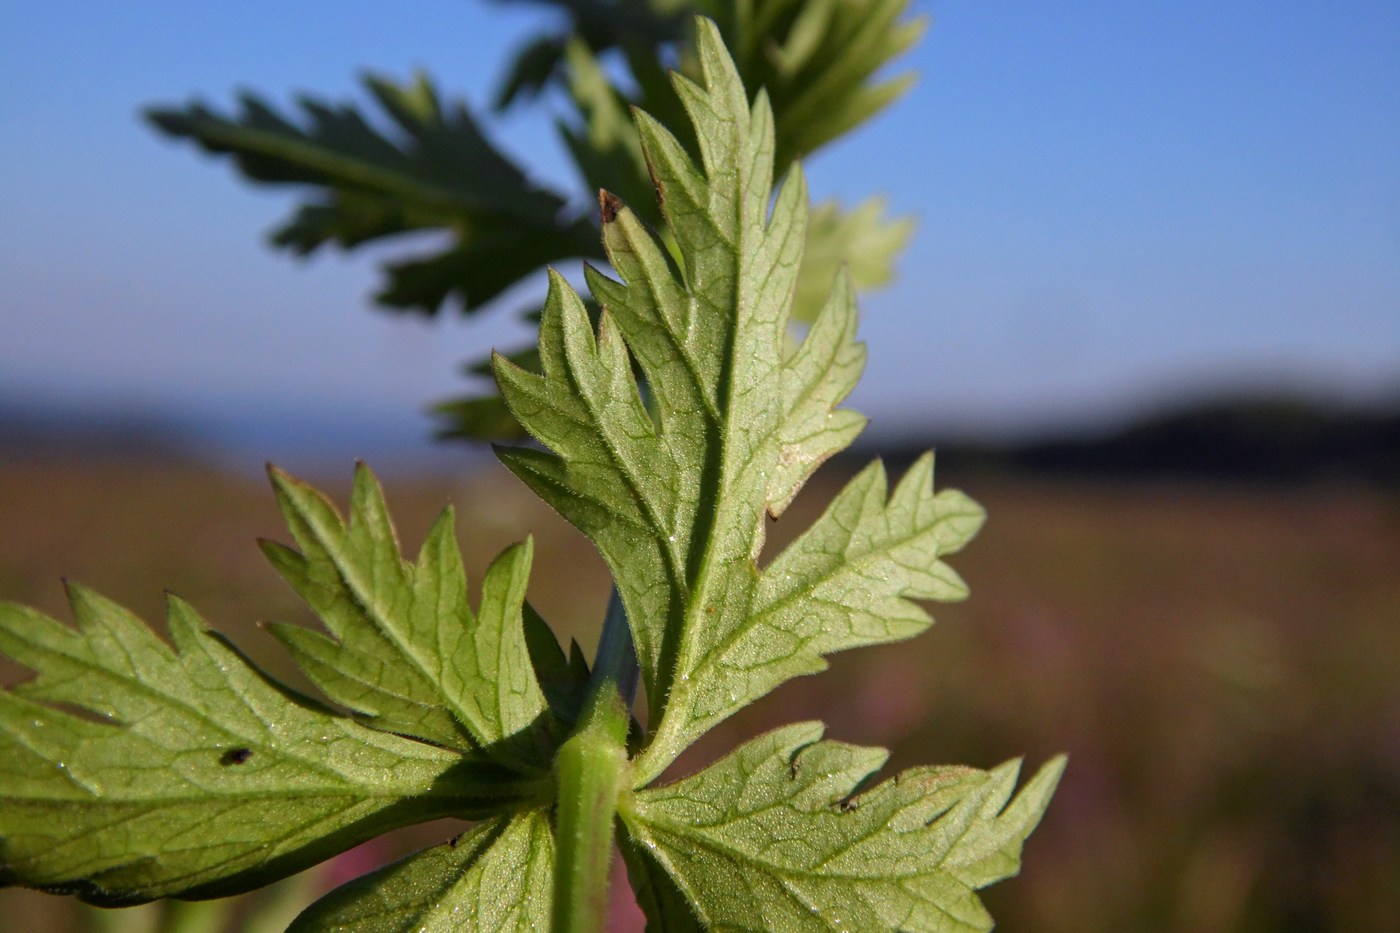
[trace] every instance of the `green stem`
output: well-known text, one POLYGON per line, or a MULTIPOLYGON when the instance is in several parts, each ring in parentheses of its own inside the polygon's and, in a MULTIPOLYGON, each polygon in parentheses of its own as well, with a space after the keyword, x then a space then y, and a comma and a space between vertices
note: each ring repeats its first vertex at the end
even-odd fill
POLYGON ((614 590, 595 659, 589 694, 576 730, 560 749, 553 766, 557 788, 556 821, 557 852, 552 920, 553 933, 601 933, 605 923, 618 796, 627 788, 630 772, 626 743, 630 720, 630 706, 637 679, 637 661, 626 619, 614 590))

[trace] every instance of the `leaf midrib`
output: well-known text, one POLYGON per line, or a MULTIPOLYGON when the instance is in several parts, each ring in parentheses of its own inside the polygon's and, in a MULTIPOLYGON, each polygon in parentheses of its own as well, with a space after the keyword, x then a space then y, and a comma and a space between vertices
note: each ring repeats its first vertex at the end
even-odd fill
MULTIPOLYGON (((683 749, 671 747, 685 728, 671 712, 678 692, 677 676, 696 669, 691 665, 681 672, 682 661, 693 654, 705 622, 702 596, 713 582, 720 513, 740 505, 730 493, 728 470, 735 448, 733 403, 740 331, 754 309, 751 293, 761 293, 768 277, 752 283, 751 265, 762 250, 749 251, 749 240, 755 237, 760 248, 770 235, 767 213, 769 198, 763 201, 764 214, 753 223, 748 223, 749 193, 755 159, 763 157, 751 136, 754 110, 747 106, 740 118, 729 122, 738 179, 727 211, 719 210, 717 189, 707 184, 708 204, 701 217, 733 257, 728 293, 721 311, 728 314, 720 360, 714 416, 705 420, 705 461, 700 472, 699 503, 714 502, 714 509, 698 508, 691 536, 692 569, 683 588, 678 589, 668 629, 679 623, 680 637, 664 640, 673 648, 663 651, 660 667, 659 724, 642 756, 649 762, 658 759, 662 769, 683 749), (719 216, 731 221, 723 226, 715 221, 719 216)), ((639 768, 638 777, 653 777, 660 767, 639 768)), ((687 287, 690 298, 705 292, 697 287, 687 287)))
MULTIPOLYGON (((162 704, 182 711, 224 737, 250 742, 262 746, 271 745, 265 732, 256 737, 245 734, 212 718, 209 713, 182 700, 178 696, 159 691, 142 680, 128 678, 83 657, 51 648, 46 648, 85 669, 116 681, 124 690, 156 700, 162 704)), ((285 758, 297 762, 315 773, 341 775, 338 771, 323 765, 314 758, 306 758, 292 754, 285 754, 285 758)), ((247 702, 230 686, 230 690, 247 709, 247 702)), ((113 724, 113 728, 130 729, 128 724, 113 724)), ((183 674, 183 668, 177 660, 171 663, 183 674)), ((49 756, 33 750, 43 758, 50 761, 49 756)), ((191 694, 197 696, 202 694, 192 689, 191 694)), ((184 659, 185 655, 177 655, 177 659, 184 659)), ((286 747, 278 745, 279 751, 286 747)))
MULTIPOLYGON (((443 688, 441 671, 433 671, 409 639, 390 621, 388 613, 372 596, 375 587, 366 584, 354 570, 354 561, 342 544, 349 531, 348 525, 343 526, 339 535, 325 533, 321 521, 311 520, 307 525, 314 530, 317 541, 326 554, 357 608, 390 643, 426 683, 428 689, 455 714, 451 717, 466 730, 468 740, 484 746, 497 741, 502 737, 474 734, 482 726, 443 688)), ((402 574, 400 580, 408 592, 410 604, 418 602, 414 578, 419 569, 396 554, 392 556, 402 574)), ((469 624, 476 624, 474 615, 468 607, 467 612, 469 624)), ((432 706, 413 700, 414 705, 432 710, 432 706)), ((391 691, 381 690, 385 694, 393 695, 391 691)))
MULTIPOLYGON (((809 595, 816 589, 849 572, 853 572, 879 559, 889 551, 904 546, 941 523, 941 518, 935 523, 896 540, 884 548, 874 548, 854 558, 844 556, 830 571, 791 591, 776 601, 764 606, 755 613, 743 615, 744 621, 730 630, 724 638, 707 648, 696 664, 689 669, 691 673, 699 671, 711 666, 713 659, 721 655, 764 620, 790 605, 809 595)), ((759 586, 770 576, 766 569, 761 576, 759 586)), ((803 647, 818 639, 809 638, 802 641, 803 647)), ((901 593, 898 598, 909 599, 901 593)), ((754 596, 760 595, 756 589, 754 596)))

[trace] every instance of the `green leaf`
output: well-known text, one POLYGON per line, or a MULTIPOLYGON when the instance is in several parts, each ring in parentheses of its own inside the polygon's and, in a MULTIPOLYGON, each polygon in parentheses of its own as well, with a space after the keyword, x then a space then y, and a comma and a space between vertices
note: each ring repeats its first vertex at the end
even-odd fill
POLYGON ((555 6, 568 20, 556 34, 544 36, 523 46, 518 52, 496 94, 496 107, 504 110, 520 99, 533 99, 552 80, 557 77, 569 43, 577 41, 592 53, 601 53, 620 47, 645 47, 647 56, 655 56, 663 46, 680 38, 688 12, 695 4, 687 0, 493 0, 501 5, 555 6))
POLYGON ((911 83, 908 75, 881 81, 874 76, 910 48, 924 30, 923 20, 905 18, 909 0, 768 0, 762 3, 733 3, 724 0, 701 4, 715 18, 752 98, 763 87, 770 99, 776 123, 776 160, 780 170, 867 121, 902 94, 911 83))
POLYGON ((541 325, 541 373, 496 361, 502 394, 521 423, 553 452, 502 450, 503 462, 598 544, 628 609, 652 711, 652 736, 636 780, 649 781, 706 729, 791 677, 821 669, 821 653, 913 635, 929 622, 908 598, 958 598, 964 591, 937 558, 958 548, 976 529, 982 513, 958 494, 932 495, 929 463, 915 468, 886 506, 883 472, 876 467, 856 480, 815 528, 765 572, 759 569, 764 512, 777 517, 821 462, 848 445, 864 424, 862 416, 837 407, 856 382, 864 360, 849 277, 842 275, 798 348, 788 350, 791 313, 806 230, 805 190, 800 169, 771 197, 773 125, 764 95, 751 106, 711 23, 699 27, 705 85, 678 78, 676 85, 701 141, 702 167, 696 167, 673 136, 644 114, 638 117, 643 145, 683 267, 628 209, 604 199, 604 243, 623 284, 586 269, 591 290, 606 312, 595 337, 579 298, 556 274, 541 325), (643 405, 632 371, 634 359, 646 376, 653 411, 643 405))
MULTIPOLYGON (((800 174, 780 195, 771 229, 765 229, 771 167, 771 122, 762 101, 750 115, 742 87, 708 26, 710 94, 680 78, 677 84, 706 146, 707 169, 743 173, 710 188, 673 137, 645 116, 639 116, 644 146, 659 188, 667 195, 661 204, 688 264, 684 280, 662 247, 627 209, 604 199, 604 239, 614 265, 633 288, 590 274, 590 287, 606 310, 595 341, 581 299, 555 274, 541 327, 541 376, 498 360, 497 375, 503 394, 522 424, 562 457, 526 450, 502 451, 506 464, 598 543, 613 571, 632 623, 651 703, 664 704, 668 677, 665 640, 682 622, 690 582, 711 530, 732 536, 736 522, 757 529, 762 498, 718 494, 727 479, 726 448, 740 446, 749 427, 770 434, 781 417, 773 379, 785 334, 781 308, 791 294, 805 217, 800 174), (642 405, 633 376, 629 346, 649 381, 659 413, 656 423, 642 405), (731 405, 729 395, 736 381, 750 385, 745 405, 731 405), (748 309, 752 316, 739 321, 735 308, 748 309)), ((749 541, 740 550, 757 553, 749 541)))
POLYGON ((793 313, 795 320, 810 321, 819 313, 843 266, 857 289, 864 291, 888 284, 893 279, 895 259, 905 250, 915 225, 909 218, 892 221, 883 218, 884 201, 873 197, 847 213, 831 202, 818 205, 811 214, 793 313))
POLYGON ((527 602, 523 608, 526 641, 534 671, 551 709, 563 725, 572 726, 577 719, 584 701, 590 678, 589 667, 577 642, 572 640, 567 657, 553 632, 533 608, 527 602))
POLYGON ((963 767, 918 767, 865 790, 869 776, 885 762, 886 751, 820 740, 823 727, 809 722, 766 733, 700 773, 666 787, 637 793, 621 812, 633 840, 666 870, 700 914, 706 928, 724 930, 899 930, 947 933, 991 930, 992 922, 974 891, 1018 872, 1022 843, 1039 821, 1064 767, 1063 759, 1052 760, 1012 798, 1020 763, 1012 762, 987 772, 963 767))
POLYGON ((500 396, 494 393, 453 399, 436 404, 431 409, 432 414, 442 420, 437 435, 440 439, 460 439, 478 441, 499 441, 520 440, 525 437, 525 432, 500 396))
POLYGON ((658 863, 645 846, 631 839, 630 835, 623 833, 618 841, 637 902, 646 917, 648 933, 701 933, 704 929, 692 906, 663 867, 658 863))
POLYGON ((178 599, 170 599, 168 621, 173 649, 124 609, 76 585, 69 590, 77 631, 31 609, 0 603, 0 651, 36 672, 35 678, 0 694, 0 885, 17 884, 73 893, 102 904, 130 903, 165 896, 204 897, 236 893, 288 875, 390 829, 443 816, 490 812, 538 790, 476 754, 456 752, 367 728, 326 710, 267 679, 178 599))
POLYGON ((331 241, 347 247, 414 230, 443 229, 452 232, 455 244, 434 256, 392 264, 380 300, 389 306, 435 312, 449 295, 458 295, 466 311, 479 307, 521 278, 550 262, 597 254, 596 228, 585 219, 566 217, 564 198, 531 183, 519 169, 489 143, 462 104, 444 105, 429 80, 421 75, 411 84, 402 86, 381 78, 366 77, 365 85, 397 129, 398 138, 380 133, 356 109, 303 98, 304 127, 282 116, 256 97, 244 96, 238 117, 225 117, 196 102, 182 109, 158 108, 148 111, 147 118, 166 134, 193 140, 208 152, 231 156, 246 177, 262 183, 308 185, 320 191, 319 199, 306 203, 273 237, 274 244, 304 255, 331 241))
POLYGON ((630 204, 645 206, 644 220, 657 225, 663 219, 654 208, 650 177, 630 112, 630 103, 613 85, 585 43, 576 39, 568 44, 566 51, 568 90, 580 118, 577 128, 561 121, 559 128, 587 188, 609 190, 630 204))
POLYGON ((983 524, 984 510, 958 491, 932 492, 932 455, 926 455, 909 470, 887 500, 885 468, 877 461, 851 480, 818 521, 766 567, 756 585, 744 592, 745 615, 715 612, 712 625, 701 627, 692 641, 695 651, 682 657, 677 691, 688 704, 688 712, 673 711, 677 741, 686 745, 721 720, 791 678, 826 669, 824 653, 905 639, 923 632, 932 622, 928 614, 911 600, 955 601, 967 597, 966 585, 940 557, 961 549, 983 524))
POLYGON ((329 930, 362 930, 377 933, 454 933, 469 930, 529 933, 548 929, 553 879, 554 843, 546 811, 528 810, 476 825, 450 843, 431 848, 364 876, 331 892, 299 915, 287 933, 318 933, 329 930))
POLYGON ((565 40, 547 34, 526 43, 516 51, 514 58, 500 82, 494 96, 493 108, 497 111, 507 110, 519 100, 533 101, 554 77, 564 55, 565 40))
POLYGON ((488 756, 518 770, 544 772, 559 737, 532 665, 521 615, 532 552, 531 540, 507 549, 491 565, 482 581, 480 610, 474 615, 468 603, 467 583, 455 537, 453 511, 445 509, 428 533, 416 565, 403 560, 381 488, 371 472, 362 465, 356 471, 348 522, 313 488, 274 469, 271 473, 279 504, 302 553, 265 541, 264 549, 274 566, 322 619, 334 638, 298 626, 278 625, 268 627, 289 648, 307 675, 332 699, 364 716, 368 725, 458 749, 483 748, 488 756))

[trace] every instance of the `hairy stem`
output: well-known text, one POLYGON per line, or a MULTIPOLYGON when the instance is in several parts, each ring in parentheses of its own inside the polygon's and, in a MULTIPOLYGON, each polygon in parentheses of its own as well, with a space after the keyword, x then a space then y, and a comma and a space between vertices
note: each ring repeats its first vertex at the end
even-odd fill
POLYGON ((558 846, 551 928, 558 933, 600 933, 605 925, 618 795, 626 788, 630 770, 626 745, 632 699, 638 676, 636 654, 620 600, 614 589, 601 637, 588 697, 577 730, 560 749, 553 766, 557 786, 556 833, 558 846))

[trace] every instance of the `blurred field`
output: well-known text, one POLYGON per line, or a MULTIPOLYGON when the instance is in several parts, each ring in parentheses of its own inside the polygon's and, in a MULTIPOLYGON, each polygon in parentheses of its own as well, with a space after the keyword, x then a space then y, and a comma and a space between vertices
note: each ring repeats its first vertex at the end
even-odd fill
MULTIPOLYGON (((833 738, 891 747, 893 768, 935 761, 989 764, 1024 754, 1032 767, 1060 749, 1071 754, 1066 780, 1028 850, 1024 875, 987 893, 1001 931, 1381 931, 1400 926, 1400 499, 1364 487, 1327 485, 1271 489, 1220 485, 1077 483, 971 474, 951 479, 989 507, 989 527, 954 563, 974 589, 970 603, 937 609, 938 626, 911 643, 838 655, 830 673, 792 683, 708 738, 682 766, 718 755, 754 730, 799 719, 823 718, 833 738)), ((288 679, 296 679, 255 621, 309 618, 253 546, 257 536, 287 539, 264 482, 185 464, 36 462, 0 462, 0 596, 65 616, 59 575, 85 583, 157 620, 165 587, 188 599, 257 659, 288 679)), ((604 568, 586 544, 506 474, 487 470, 463 480, 385 480, 403 542, 412 552, 439 507, 454 501, 469 571, 478 574, 500 547, 533 529, 538 547, 530 599, 563 635, 590 645, 608 591, 604 568)), ((25 892, 0 891, 0 926, 37 933, 85 929, 84 914, 65 901, 25 892)), ((830 478, 817 483, 773 529, 775 540, 795 534, 834 488, 830 478)), ((327 484, 344 501, 349 464, 327 484)))

